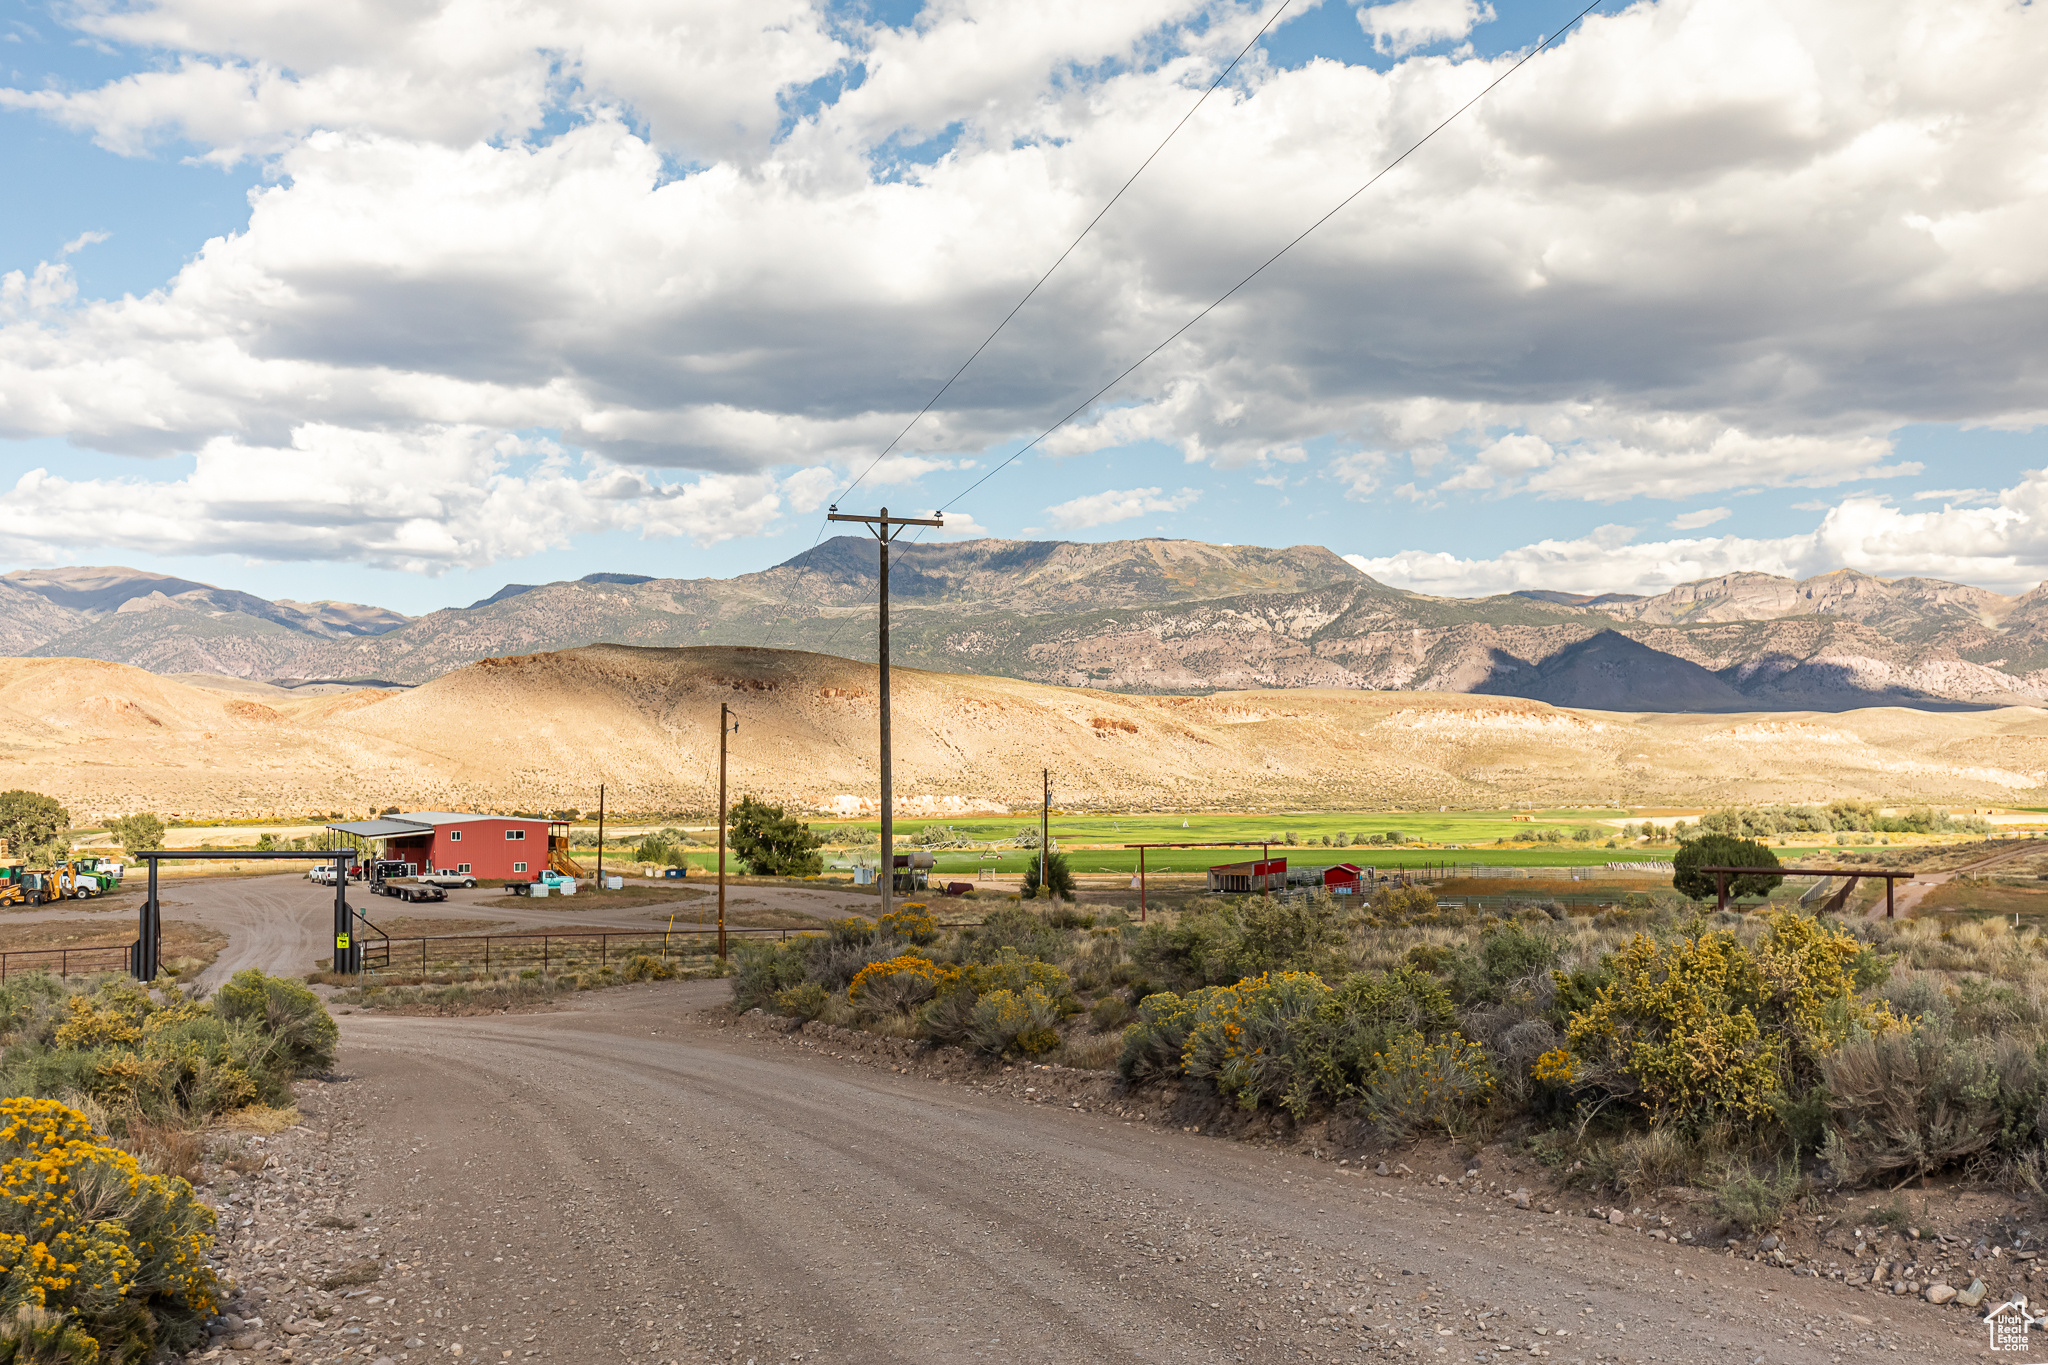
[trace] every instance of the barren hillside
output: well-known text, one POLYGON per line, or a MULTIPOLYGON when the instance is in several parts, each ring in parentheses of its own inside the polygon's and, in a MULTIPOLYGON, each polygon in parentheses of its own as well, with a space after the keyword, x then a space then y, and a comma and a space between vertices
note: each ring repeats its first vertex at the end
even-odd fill
MULTIPOLYGON (((601 781, 618 808, 709 810, 714 798, 718 704, 730 702, 742 720, 732 751, 733 789, 812 806, 875 794, 875 669, 824 655, 739 647, 652 649, 607 646, 484 661, 407 692, 256 698, 174 681, 127 666, 80 660, 0 660, 0 787, 28 786, 62 797, 79 818, 143 809, 190 816, 285 814, 395 806, 506 808, 589 806, 601 781)), ((895 676, 898 796, 1021 808, 1032 804, 1041 766, 1053 767, 1065 806, 1313 808, 1620 802, 1637 805, 1864 797, 2005 805, 2036 801, 2048 776, 2048 714, 2034 707, 1934 714, 1887 707, 1835 714, 1675 715, 1565 709, 1519 698, 1305 689, 1157 698, 899 668, 895 676)))

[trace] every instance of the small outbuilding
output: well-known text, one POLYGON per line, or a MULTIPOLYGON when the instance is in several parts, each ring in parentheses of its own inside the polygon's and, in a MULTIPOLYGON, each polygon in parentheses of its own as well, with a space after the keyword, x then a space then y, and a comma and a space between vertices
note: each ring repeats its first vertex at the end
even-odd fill
POLYGON ((1347 863, 1325 868, 1323 874, 1323 887, 1332 894, 1345 895, 1360 893, 1362 883, 1369 885, 1372 876, 1369 870, 1347 863))
POLYGON ((1283 858, 1213 866, 1207 870, 1207 890, 1213 893, 1245 893, 1286 890, 1287 861, 1283 858))

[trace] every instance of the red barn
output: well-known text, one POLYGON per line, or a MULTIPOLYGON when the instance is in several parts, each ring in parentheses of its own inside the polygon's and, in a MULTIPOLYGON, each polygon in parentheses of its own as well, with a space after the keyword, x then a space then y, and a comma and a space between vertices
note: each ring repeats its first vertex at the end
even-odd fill
POLYGON ((1215 866, 1208 869, 1207 888, 1210 892, 1239 893, 1285 889, 1287 861, 1283 858, 1215 866))
POLYGON ((531 879, 550 866, 571 876, 583 875, 566 853, 568 823, 539 817, 499 816, 430 811, 416 812, 328 826, 339 832, 383 842, 381 857, 407 864, 413 874, 437 870, 482 878, 531 879))

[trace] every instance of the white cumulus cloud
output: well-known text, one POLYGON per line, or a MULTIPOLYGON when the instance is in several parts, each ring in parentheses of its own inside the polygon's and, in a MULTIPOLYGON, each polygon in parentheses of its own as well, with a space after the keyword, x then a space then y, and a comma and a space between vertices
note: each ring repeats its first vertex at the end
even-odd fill
POLYGON ((708 544, 761 530, 782 505, 771 476, 710 474, 675 484, 656 484, 640 473, 591 461, 577 463, 550 442, 522 440, 467 426, 390 437, 309 424, 293 431, 287 448, 256 447, 226 438, 211 440, 197 453, 191 470, 177 480, 69 479, 44 469, 31 470, 0 494, 0 530, 25 558, 46 559, 61 551, 137 550, 160 555, 241 554, 269 560, 352 560, 425 574, 460 566, 475 567, 566 544, 578 533, 624 528, 708 544))
POLYGON ((1149 514, 1184 510, 1200 498, 1200 489, 1184 488, 1174 495, 1164 495, 1160 486, 1126 490, 1109 490, 1072 499, 1045 509, 1054 525, 1067 530, 1083 529, 1120 522, 1149 514))
MULTIPOLYGON (((819 495, 811 469, 855 470, 890 442, 1115 190, 1263 16, 1231 0, 942 0, 899 29, 792 0, 430 0, 418 5, 138 0, 62 10, 80 37, 130 60, 130 74, 82 86, 0 90, 0 106, 30 111, 134 156, 183 140, 204 160, 264 163, 247 227, 206 242, 163 288, 117 299, 84 298, 61 261, 0 274, 0 438, 62 437, 101 451, 200 457, 290 447, 308 430, 337 445, 431 449, 545 429, 608 467, 703 474, 697 494, 645 494, 647 530, 716 537, 819 495)), ((1348 496, 1679 501, 1910 475, 1892 433, 1915 422, 2031 425, 2047 410, 2048 261, 2038 246, 2048 214, 2048 24, 2007 0, 1642 0, 1590 19, 1050 441, 1055 457, 1153 440, 1224 472, 1336 448, 1324 467, 1348 496)), ((1252 64, 1212 100, 876 474, 884 487, 1035 435, 1168 334, 1517 59, 1414 55, 1465 36, 1492 11, 1477 0, 1398 0, 1360 12, 1392 67, 1252 64)), ((427 565, 498 553, 492 530, 448 528, 442 549, 407 549, 426 532, 388 527, 332 552, 427 565)), ((167 535, 270 546, 234 518, 167 535)), ((232 504, 174 482, 168 495, 204 517, 232 504)))
POLYGON ((1465 38, 1479 23, 1491 22, 1496 16, 1491 5, 1475 0, 1393 0, 1358 10, 1359 23, 1381 51, 1400 55, 1438 42, 1465 38))
POLYGON ((1774 538, 1722 537, 1640 541, 1631 527, 1608 524, 1579 539, 1546 539, 1490 557, 1465 557, 1445 551, 1407 551, 1381 556, 1346 555, 1358 569, 1390 584, 1435 595, 1472 596, 1535 588, 1591 593, 1614 591, 1655 593, 1687 581, 1748 570, 1802 578, 1846 567, 1883 577, 1922 576, 1971 583, 2007 592, 2027 591, 2048 577, 2048 471, 2032 471, 1988 506, 1946 507, 1939 511, 1905 512, 1875 497, 1853 496, 1827 511, 1811 532, 1774 538))

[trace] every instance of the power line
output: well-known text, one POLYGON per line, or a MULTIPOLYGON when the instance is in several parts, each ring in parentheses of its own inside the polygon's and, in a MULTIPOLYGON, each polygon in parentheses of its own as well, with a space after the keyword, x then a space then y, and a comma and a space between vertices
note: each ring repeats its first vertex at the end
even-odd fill
POLYGON ((1283 256, 1381 180, 1530 61, 1574 28, 1605 0, 1592 0, 1557 32, 1546 37, 1512 65, 1331 208, 1219 296, 1081 403, 941 506, 954 505, 1014 461, 1036 447, 1091 406, 1250 283, 1283 256))
MULTIPOLYGON (((945 394, 1050 278, 1183 127, 1290 6, 1293 0, 1283 0, 1267 21, 1090 221, 1018 302, 889 444, 852 483, 831 501, 835 504, 851 494, 945 394)), ((821 522, 820 537, 826 523, 821 522)))

